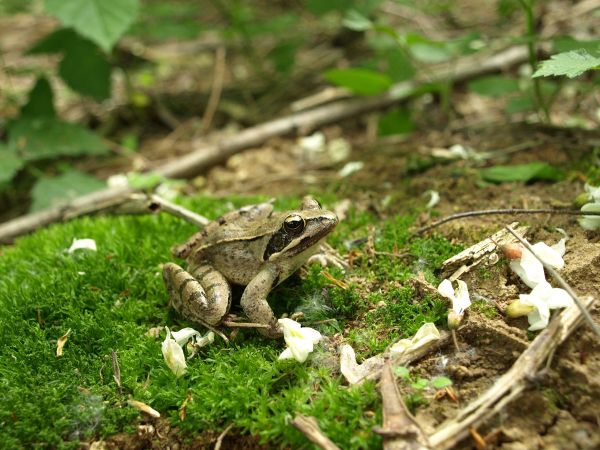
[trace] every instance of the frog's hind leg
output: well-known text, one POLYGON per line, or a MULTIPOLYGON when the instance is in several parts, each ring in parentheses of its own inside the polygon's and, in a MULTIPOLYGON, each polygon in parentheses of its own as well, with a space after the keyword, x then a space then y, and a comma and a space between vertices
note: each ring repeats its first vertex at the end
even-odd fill
POLYGON ((193 269, 190 273, 174 263, 168 263, 163 266, 163 277, 173 306, 180 314, 189 319, 207 325, 218 325, 229 310, 231 303, 231 292, 228 282, 221 274, 209 265, 203 265, 193 269))

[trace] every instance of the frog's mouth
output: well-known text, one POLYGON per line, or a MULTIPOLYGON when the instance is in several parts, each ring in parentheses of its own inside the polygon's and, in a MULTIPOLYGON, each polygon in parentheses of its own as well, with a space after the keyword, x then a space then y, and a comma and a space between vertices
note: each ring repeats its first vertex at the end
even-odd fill
POLYGON ((332 213, 330 214, 306 219, 303 233, 299 236, 293 236, 286 232, 283 228, 273 235, 266 248, 263 257, 264 261, 274 259, 283 254, 290 256, 295 256, 314 246, 334 229, 338 222, 337 216, 332 213))

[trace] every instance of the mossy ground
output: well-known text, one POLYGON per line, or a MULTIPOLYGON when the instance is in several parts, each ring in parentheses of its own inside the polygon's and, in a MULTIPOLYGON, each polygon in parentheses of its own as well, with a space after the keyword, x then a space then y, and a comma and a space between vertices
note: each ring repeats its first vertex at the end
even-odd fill
MULTIPOLYGON (((303 436, 288 424, 295 412, 316 416, 323 430, 342 448, 378 448, 379 440, 370 429, 381 421, 379 396, 373 383, 346 388, 322 345, 306 364, 277 360, 284 343, 265 339, 252 332, 242 332, 229 346, 218 339, 190 362, 187 374, 177 380, 166 366, 160 350, 162 338, 147 337, 149 328, 194 326, 169 308, 159 265, 171 259, 169 247, 184 240, 195 231, 192 226, 167 215, 154 216, 85 218, 54 226, 24 238, 0 254, 0 331, 2 346, 0 353, 0 441, 5 448, 32 447, 78 448, 80 442, 124 431, 133 431, 139 412, 126 404, 128 398, 146 402, 192 438, 206 430, 219 431, 233 422, 236 430, 256 435, 269 444, 305 448, 309 446, 303 436), (65 253, 74 238, 93 238, 98 244, 98 252, 65 253), (111 354, 117 353, 121 374, 122 392, 113 379, 111 354), (72 330, 61 358, 55 356, 57 338, 72 330), (189 393, 193 399, 187 404, 185 421, 179 419, 178 410, 189 393)), ((444 322, 445 306, 436 299, 414 299, 411 289, 402 284, 419 270, 433 280, 433 272, 445 258, 459 250, 443 239, 412 239, 408 247, 408 228, 412 219, 398 216, 376 226, 376 248, 385 251, 407 247, 412 257, 407 260, 392 258, 360 259, 352 272, 352 280, 363 279, 365 284, 351 282, 348 290, 329 285, 318 266, 310 269, 304 279, 292 278, 275 290, 269 300, 279 314, 303 310, 307 320, 334 318, 338 321, 319 328, 325 335, 343 331, 362 357, 378 352, 397 337, 412 335, 424 321, 444 322)), ((351 212, 330 241, 344 252, 344 241, 366 236, 369 223, 377 223, 370 214, 351 212)), ((216 217, 232 206, 221 199, 197 199, 185 205, 210 217, 216 217)), ((257 199, 230 199, 237 207, 257 199)), ((277 204, 284 208, 298 203, 295 198, 277 204)), ((331 270, 333 275, 343 280, 345 274, 331 270)))

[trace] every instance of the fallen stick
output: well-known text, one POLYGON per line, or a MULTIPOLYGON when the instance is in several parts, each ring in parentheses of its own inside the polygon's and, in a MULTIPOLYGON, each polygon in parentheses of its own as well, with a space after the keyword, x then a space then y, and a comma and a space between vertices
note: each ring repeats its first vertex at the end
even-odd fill
POLYGON ((321 449, 324 450, 340 450, 320 429, 316 420, 314 417, 306 416, 298 414, 291 422, 294 427, 304 434, 307 438, 321 449))
POLYGON ((426 450, 430 449, 427 436, 421 427, 407 409, 398 390, 397 385, 392 370, 390 360, 385 365, 383 369, 379 386, 383 404, 383 427, 374 427, 373 431, 383 437, 383 450, 426 450))
MULTIPOLYGON (((447 81, 455 83, 464 81, 480 75, 501 70, 527 60, 527 51, 525 47, 519 46, 509 48, 480 62, 476 62, 469 58, 459 62, 452 68, 441 70, 427 80, 410 80, 393 85, 389 90, 379 95, 368 97, 357 97, 337 102, 270 121, 242 131, 215 144, 206 144, 192 152, 153 170, 168 178, 183 178, 193 176, 214 165, 221 163, 233 155, 245 149, 259 146, 271 138, 295 132, 305 133, 316 128, 358 115, 391 106, 417 94, 423 85, 447 81)), ((84 215, 86 210, 97 210, 96 204, 123 197, 134 192, 131 188, 110 188, 74 199, 67 204, 24 216, 0 225, 0 243, 10 242, 18 236, 29 233, 48 224, 84 215)))
MULTIPOLYGON (((524 391, 534 377, 538 369, 555 349, 559 345, 564 342, 580 323, 582 318, 581 310, 574 304, 555 316, 547 328, 540 333, 506 373, 494 382, 493 386, 476 400, 457 413, 456 417, 439 427, 429 438, 430 445, 438 450, 443 450, 452 448, 463 439, 469 436, 469 428, 474 427, 501 410, 524 391)), ((590 306, 594 299, 590 296, 582 300, 586 307, 590 306)))

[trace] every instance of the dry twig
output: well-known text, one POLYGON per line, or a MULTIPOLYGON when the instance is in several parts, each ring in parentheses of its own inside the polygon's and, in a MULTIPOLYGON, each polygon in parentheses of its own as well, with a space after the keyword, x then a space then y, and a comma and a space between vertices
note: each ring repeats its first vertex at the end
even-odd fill
POLYGON ((226 65, 226 52, 225 47, 222 46, 217 48, 215 56, 215 67, 211 91, 202 121, 202 130, 206 133, 209 129, 220 100, 223 85, 223 81, 226 65))
POLYGON ((411 414, 410 414, 401 398, 392 370, 391 364, 388 360, 383 369, 379 387, 383 402, 383 427, 377 427, 372 430, 383 437, 383 446, 384 450, 425 450, 430 449, 427 436, 411 414))
POLYGON ((339 448, 321 431, 315 418, 310 416, 306 416, 298 414, 291 422, 294 427, 304 434, 307 438, 321 449, 324 450, 339 450, 339 448))
POLYGON ((228 425, 218 437, 216 442, 215 445, 214 450, 220 450, 221 447, 223 442, 224 438, 231 429, 233 427, 233 423, 228 425))
POLYGON ((600 215, 600 212, 583 212, 577 209, 547 209, 500 209, 484 210, 470 211, 454 214, 448 216, 416 230, 411 234, 416 235, 421 234, 434 228, 451 221, 466 218, 488 215, 523 215, 542 214, 565 215, 575 215, 579 216, 588 215, 600 215))

